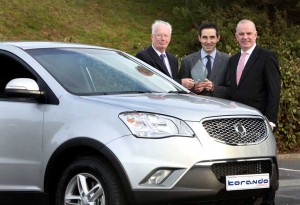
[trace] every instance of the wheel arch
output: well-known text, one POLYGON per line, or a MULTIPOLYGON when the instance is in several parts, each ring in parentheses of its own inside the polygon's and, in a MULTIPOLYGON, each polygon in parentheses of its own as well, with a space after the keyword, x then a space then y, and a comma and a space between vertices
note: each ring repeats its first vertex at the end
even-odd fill
POLYGON ((106 161, 114 170, 121 182, 127 198, 129 204, 134 204, 133 195, 129 179, 122 165, 118 159, 110 149, 102 143, 94 139, 83 137, 78 137, 80 138, 75 138, 68 141, 59 146, 57 150, 51 156, 46 168, 44 179, 44 191, 49 195, 50 201, 53 199, 52 195, 54 194, 53 191, 56 187, 59 179, 64 170, 75 160, 81 157, 91 156, 95 156, 100 157, 106 161))

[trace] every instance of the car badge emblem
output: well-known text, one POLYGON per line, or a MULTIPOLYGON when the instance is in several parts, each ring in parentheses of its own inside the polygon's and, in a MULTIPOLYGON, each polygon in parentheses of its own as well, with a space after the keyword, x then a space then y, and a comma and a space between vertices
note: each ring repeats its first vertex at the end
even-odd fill
POLYGON ((237 124, 236 125, 235 123, 234 128, 237 134, 241 137, 242 137, 246 136, 247 132, 246 133, 246 128, 240 123, 237 124))

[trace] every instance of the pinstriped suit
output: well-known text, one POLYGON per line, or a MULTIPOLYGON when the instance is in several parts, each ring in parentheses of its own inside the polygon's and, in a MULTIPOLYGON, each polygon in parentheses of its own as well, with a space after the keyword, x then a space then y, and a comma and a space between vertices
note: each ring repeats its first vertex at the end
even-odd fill
MULTIPOLYGON (((228 54, 221 52, 217 50, 213 65, 211 74, 209 78, 209 80, 213 82, 214 86, 214 91, 212 92, 203 91, 202 90, 201 95, 207 95, 215 97, 224 98, 229 98, 228 91, 227 87, 224 86, 227 85, 227 67, 228 61, 230 56, 228 54)), ((192 67, 196 64, 197 61, 202 59, 201 53, 201 49, 199 51, 184 57, 181 63, 181 67, 179 73, 179 77, 180 79, 185 78, 191 78, 191 71, 192 67)))

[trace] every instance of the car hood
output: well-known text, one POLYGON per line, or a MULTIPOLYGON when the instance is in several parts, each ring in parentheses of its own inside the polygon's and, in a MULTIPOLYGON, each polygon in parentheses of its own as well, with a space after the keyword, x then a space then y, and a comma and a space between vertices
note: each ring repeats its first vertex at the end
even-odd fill
POLYGON ((198 121, 204 117, 208 117, 224 115, 260 115, 260 113, 255 109, 245 105, 239 103, 218 98, 203 96, 188 94, 160 94, 148 93, 146 94, 113 95, 99 96, 84 96, 83 98, 90 100, 96 101, 107 104, 124 108, 124 111, 132 111, 130 110, 139 111, 150 112, 168 115, 180 118, 180 119, 192 121, 198 121))

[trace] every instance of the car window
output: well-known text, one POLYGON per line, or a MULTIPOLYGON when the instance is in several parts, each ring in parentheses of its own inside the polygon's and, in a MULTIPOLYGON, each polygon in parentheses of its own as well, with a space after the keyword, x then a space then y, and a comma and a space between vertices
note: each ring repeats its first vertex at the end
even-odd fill
POLYGON ((31 55, 67 90, 72 93, 77 94, 84 94, 88 95, 99 94, 107 94, 133 92, 162 92, 177 91, 178 88, 171 82, 147 68, 119 52, 109 50, 93 49, 62 49, 57 48, 53 49, 40 49, 28 50, 27 52, 31 55))
POLYGON ((7 96, 4 93, 5 87, 8 82, 13 79, 18 78, 30 78, 36 81, 36 77, 24 66, 24 62, 23 62, 15 56, 9 55, 3 54, 5 53, 0 53, 0 99, 6 99, 7 96))

